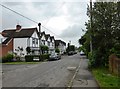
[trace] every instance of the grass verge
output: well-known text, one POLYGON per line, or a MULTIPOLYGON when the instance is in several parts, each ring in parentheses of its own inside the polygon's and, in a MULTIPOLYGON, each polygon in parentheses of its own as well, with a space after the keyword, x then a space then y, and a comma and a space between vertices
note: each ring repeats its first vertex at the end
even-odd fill
POLYGON ((8 62, 6 63, 1 63, 4 64, 38 64, 42 62, 8 62))
POLYGON ((108 89, 115 88, 115 89, 119 87, 119 89, 120 89, 120 77, 110 74, 110 73, 107 68, 96 68, 92 69, 92 72, 95 77, 101 88, 102 89, 108 89))

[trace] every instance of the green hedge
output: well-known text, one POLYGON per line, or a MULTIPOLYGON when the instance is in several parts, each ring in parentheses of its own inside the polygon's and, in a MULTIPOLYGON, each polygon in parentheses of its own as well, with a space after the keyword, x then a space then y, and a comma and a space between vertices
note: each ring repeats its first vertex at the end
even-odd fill
POLYGON ((45 59, 49 59, 49 54, 42 54, 41 56, 41 60, 44 61, 45 59))
POLYGON ((9 62, 11 62, 13 58, 13 54, 9 54, 9 52, 6 56, 2 57, 2 63, 9 62))
POLYGON ((26 54, 25 59, 26 62, 30 62, 37 61, 32 59, 36 58, 39 58, 39 61, 44 61, 45 59, 49 59, 49 54, 44 54, 40 55, 27 55, 26 54))

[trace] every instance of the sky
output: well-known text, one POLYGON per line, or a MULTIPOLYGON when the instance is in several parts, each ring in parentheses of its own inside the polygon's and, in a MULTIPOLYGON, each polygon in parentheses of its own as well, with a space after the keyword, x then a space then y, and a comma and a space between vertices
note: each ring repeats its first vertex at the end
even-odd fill
POLYGON ((15 28, 16 25, 19 24, 23 27, 21 28, 33 27, 37 27, 37 23, 34 23, 36 22, 40 22, 44 27, 41 27, 41 31, 45 31, 47 33, 45 34, 50 34, 50 35, 55 37, 56 40, 60 40, 58 39, 65 41, 66 43, 71 42, 71 45, 79 46, 78 39, 86 32, 82 32, 82 28, 86 30, 85 24, 88 20, 89 19, 86 14, 87 12, 87 5, 89 4, 89 0, 84 0, 84 3, 83 0, 22 0, 18 2, 14 0, 9 0, 9 3, 8 0, 5 0, 1 2, 2 4, 11 9, 18 12, 23 15, 35 21, 35 22, 33 22, 14 13, 9 10, 2 7, 2 9, 0 9, 0 14, 2 14, 1 18, 0 19, 3 19, 1 20, 2 26, 1 31, 7 29, 15 28), (48 29, 43 28, 45 27, 48 28, 48 29))

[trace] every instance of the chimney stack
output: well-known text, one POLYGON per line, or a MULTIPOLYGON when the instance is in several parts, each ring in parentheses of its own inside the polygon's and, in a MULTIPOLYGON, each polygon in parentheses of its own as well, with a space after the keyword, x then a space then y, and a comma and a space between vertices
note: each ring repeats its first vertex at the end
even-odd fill
POLYGON ((17 31, 21 29, 21 26, 20 25, 16 25, 16 29, 17 31))

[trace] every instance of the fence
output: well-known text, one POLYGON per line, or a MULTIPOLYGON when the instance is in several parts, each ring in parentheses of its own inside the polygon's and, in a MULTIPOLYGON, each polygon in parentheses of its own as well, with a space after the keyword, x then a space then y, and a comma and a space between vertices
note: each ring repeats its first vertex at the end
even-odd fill
POLYGON ((120 59, 114 54, 113 54, 109 56, 109 71, 114 74, 120 76, 120 59))

